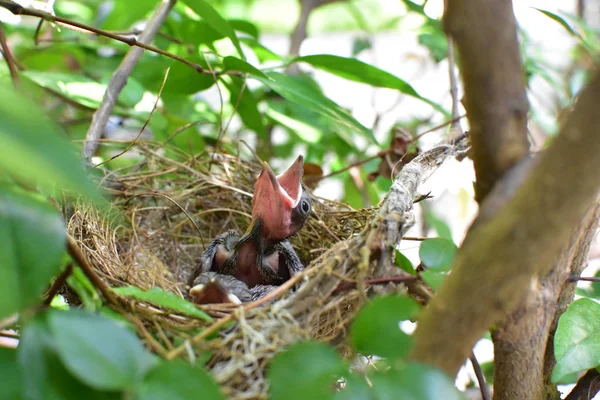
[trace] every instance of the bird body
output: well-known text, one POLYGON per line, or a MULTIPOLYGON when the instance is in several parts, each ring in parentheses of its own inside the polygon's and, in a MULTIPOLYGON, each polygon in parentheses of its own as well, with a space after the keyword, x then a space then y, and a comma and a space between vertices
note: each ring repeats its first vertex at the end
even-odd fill
POLYGON ((263 164, 263 169, 256 182, 253 200, 252 221, 245 234, 241 236, 233 229, 216 237, 202 255, 200 265, 189 280, 190 287, 198 275, 211 272, 231 276, 254 292, 253 298, 264 294, 286 281, 304 268, 288 239, 302 227, 311 212, 311 201, 302 184, 303 157, 299 156, 289 169, 280 176, 275 176, 267 164, 263 164))

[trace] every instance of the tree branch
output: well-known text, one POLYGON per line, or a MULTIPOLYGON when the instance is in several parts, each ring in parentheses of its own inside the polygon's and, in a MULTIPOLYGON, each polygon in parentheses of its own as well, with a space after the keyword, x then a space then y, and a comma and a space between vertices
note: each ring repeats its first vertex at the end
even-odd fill
POLYGON ((451 375, 455 375, 474 344, 491 325, 506 316, 517 305, 534 281, 534 276, 547 274, 575 226, 580 222, 586 210, 596 198, 600 184, 600 175, 596 172, 600 154, 600 115, 597 111, 597 105, 600 101, 600 74, 597 74, 584 90, 566 124, 554 142, 540 157, 539 163, 529 173, 520 189, 499 212, 484 223, 474 224, 457 255, 452 272, 428 307, 422 313, 415 334, 415 346, 412 353, 414 359, 435 365, 451 375))
POLYGON ((196 70, 200 73, 210 73, 209 71, 205 71, 203 67, 186 59, 146 43, 141 38, 138 40, 132 37, 127 37, 80 23, 66 18, 59 17, 43 11, 32 8, 28 8, 24 7, 19 4, 9 0, 0 0, 0 7, 4 8, 16 15, 22 15, 36 17, 46 21, 52 22, 73 30, 87 32, 106 37, 123 43, 159 54, 175 60, 184 64, 196 70))
POLYGON ((556 262, 553 270, 541 281, 553 296, 552 301, 547 303, 545 308, 549 308, 553 314, 549 315, 549 330, 546 334, 548 338, 545 349, 543 369, 543 379, 545 399, 561 399, 555 383, 551 381, 552 372, 556 363, 554 352, 554 335, 560 318, 574 298, 576 286, 576 281, 572 281, 569 277, 578 277, 587 266, 590 247, 600 220, 600 201, 596 203, 586 214, 583 220, 574 231, 569 242, 565 246, 556 262))
POLYGON ((591 369, 586 372, 579 380, 576 385, 573 389, 564 400, 590 400, 594 398, 596 394, 600 391, 600 373, 595 369, 591 369))
POLYGON ((14 86, 18 89, 20 85, 20 77, 17 70, 17 66, 16 62, 8 45, 7 39, 2 25, 0 22, 0 49, 3 56, 9 69, 12 81, 14 86))
MULTIPOLYGON (((143 46, 131 48, 119 66, 113 74, 108 85, 101 103, 97 111, 93 115, 92 122, 86 134, 86 140, 83 146, 82 154, 85 161, 88 162, 96 151, 99 144, 98 139, 101 138, 107 123, 121 91, 124 87, 130 74, 143 53, 143 46)), ((143 44, 144 46, 152 40, 164 22, 176 0, 162 0, 160 4, 148 22, 137 43, 143 44)))
POLYGON ((473 157, 476 173, 476 198, 478 202, 482 200, 501 176, 528 153, 526 130, 528 105, 526 96, 524 76, 521 65, 521 58, 517 38, 516 25, 511 2, 491 0, 474 2, 467 0, 448 0, 444 23, 446 31, 457 44, 465 93, 465 103, 472 137, 473 157))

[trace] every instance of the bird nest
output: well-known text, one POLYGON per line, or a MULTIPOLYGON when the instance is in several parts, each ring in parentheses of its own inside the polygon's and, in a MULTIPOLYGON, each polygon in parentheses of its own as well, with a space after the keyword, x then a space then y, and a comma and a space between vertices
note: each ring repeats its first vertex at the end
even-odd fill
MULTIPOLYGON (((313 339, 334 344, 344 353, 349 324, 367 297, 369 282, 393 257, 393 250, 412 221, 412 204, 418 185, 445 159, 454 153, 454 146, 442 145, 422 154, 405 166, 394 182, 389 194, 378 209, 355 210, 343 204, 313 197, 313 212, 303 228, 291 240, 306 269, 263 298, 243 305, 205 305, 197 307, 212 318, 203 318, 145 301, 116 295, 110 290, 109 306, 131 322, 148 348, 160 356, 168 359, 182 357, 193 363, 205 363, 229 399, 266 398, 266 367, 275 354, 293 342, 304 339, 313 339)), ((190 158, 172 157, 158 145, 146 144, 137 146, 145 158, 138 164, 105 176, 103 184, 112 195, 112 207, 119 212, 112 219, 83 204, 76 206, 68 222, 68 229, 88 263, 89 274, 95 274, 100 286, 116 287, 133 286, 146 290, 157 287, 184 297, 188 278, 199 262, 202 251, 212 238, 228 229, 245 230, 250 222, 252 191, 262 165, 223 153, 204 153, 190 158)))

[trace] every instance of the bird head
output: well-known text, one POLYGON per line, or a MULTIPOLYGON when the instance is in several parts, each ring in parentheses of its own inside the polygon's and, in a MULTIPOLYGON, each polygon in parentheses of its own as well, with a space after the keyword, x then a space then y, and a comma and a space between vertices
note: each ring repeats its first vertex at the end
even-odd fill
POLYGON ((297 232, 302 226, 309 215, 311 210, 311 201, 302 184, 303 166, 303 157, 301 154, 285 172, 278 176, 275 175, 267 163, 263 163, 263 168, 256 182, 252 206, 252 216, 253 224, 260 220, 262 228, 262 234, 265 239, 272 241, 282 240, 297 232))

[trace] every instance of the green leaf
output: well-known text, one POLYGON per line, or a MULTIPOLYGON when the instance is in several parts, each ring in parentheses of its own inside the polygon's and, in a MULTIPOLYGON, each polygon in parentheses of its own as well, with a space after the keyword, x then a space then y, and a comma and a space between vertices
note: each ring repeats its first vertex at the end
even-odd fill
MULTIPOLYGON (((293 77, 281 73, 273 72, 267 73, 268 79, 257 77, 260 81, 291 102, 299 104, 324 116, 338 124, 352 129, 361 134, 372 143, 376 144, 377 141, 372 132, 357 121, 345 110, 335 103, 308 85, 293 77)), ((352 147, 356 143, 351 136, 344 133, 344 129, 335 132, 352 147)))
POLYGON ((188 5, 192 10, 218 32, 230 39, 237 50, 242 59, 246 58, 241 48, 240 43, 231 24, 224 19, 213 7, 203 0, 185 0, 184 3, 188 5))
MULTIPOLYGON (((215 84, 215 79, 211 74, 205 73, 201 73, 190 67, 178 62, 172 64, 167 81, 163 89, 163 96, 175 95, 178 96, 189 95, 206 90, 215 84)), ((203 68, 207 68, 207 65, 205 61, 199 57, 191 57, 190 61, 194 62, 202 66, 203 68)))
POLYGON ((243 32, 249 35, 256 40, 258 40, 260 34, 258 29, 256 25, 252 23, 247 20, 236 19, 232 19, 228 21, 234 29, 238 31, 243 32))
POLYGON ((426 267, 437 270, 448 270, 452 265, 456 252, 457 247, 451 240, 440 238, 435 238, 431 239, 427 239, 420 244, 419 255, 421 260, 426 267))
POLYGON ((439 237, 445 239, 452 240, 452 234, 450 228, 446 222, 442 219, 437 216, 432 212, 427 212, 425 217, 427 222, 437 233, 439 237))
POLYGON ((226 56, 223 60, 223 65, 224 71, 237 71, 249 74, 261 78, 268 79, 266 75, 255 67, 245 61, 241 60, 238 58, 231 56, 226 56))
POLYGON ((65 248, 65 228, 61 217, 56 210, 52 208, 46 200, 16 188, 0 184, 0 319, 20 310, 39 301, 43 291, 49 283, 51 278, 59 271, 61 256, 65 248))
POLYGON ((75 191, 99 203, 101 199, 99 192, 88 178, 72 144, 61 135, 58 129, 51 121, 44 117, 45 112, 13 90, 8 86, 4 86, 0 93, 0 172, 8 173, 31 185, 36 185, 55 194, 59 194, 60 189, 66 189, 75 191))
POLYGON ((195 305, 173 293, 155 287, 147 291, 145 291, 137 287, 131 286, 116 288, 112 290, 121 295, 134 298, 138 300, 151 302, 159 306, 164 307, 195 317, 203 319, 207 321, 212 321, 212 318, 201 310, 196 307, 195 305))
POLYGON ((548 17, 561 25, 568 33, 577 38, 583 40, 583 39, 580 34, 573 29, 568 23, 565 19, 554 13, 534 7, 534 9, 535 9, 548 17))
POLYGON ((370 39, 366 36, 361 35, 353 38, 352 47, 352 56, 354 57, 356 56, 363 51, 372 49, 372 44, 370 39))
POLYGON ((600 318, 600 304, 585 298, 572 302, 565 313, 560 317, 554 340, 554 349, 557 362, 552 375, 552 382, 569 383, 574 383, 578 378, 572 374, 600 366, 600 318), (567 378, 576 379, 573 381, 567 378))
POLYGON ((356 59, 330 55, 311 55, 297 58, 293 62, 305 62, 310 64, 314 67, 328 72, 349 80, 367 84, 372 86, 393 89, 400 91, 400 92, 423 101, 442 113, 447 114, 446 110, 436 103, 419 95, 413 87, 405 81, 385 71, 356 59))
POLYGON ((88 311, 98 311, 102 306, 102 300, 95 287, 89 280, 89 279, 80 268, 77 267, 73 269, 71 274, 67 279, 67 283, 70 288, 75 291, 75 292, 83 304, 84 308, 88 311))
POLYGON ((343 389, 336 393, 335 398, 337 400, 371 400, 375 399, 372 388, 367 383, 363 377, 352 375, 345 377, 346 383, 343 389))
POLYGON ((428 366, 417 364, 409 364, 401 368, 393 369, 389 371, 376 373, 369 377, 372 384, 376 399, 381 400, 409 399, 414 400, 436 400, 440 399, 449 400, 464 400, 464 397, 456 388, 453 381, 440 371, 428 366))
POLYGON ((264 46, 255 39, 251 38, 241 37, 240 41, 250 47, 257 57, 260 62, 263 63, 266 61, 281 61, 282 57, 278 55, 269 49, 264 46))
POLYGON ((225 83, 230 93, 230 103, 240 116, 244 124, 250 129, 256 132, 261 137, 266 137, 266 133, 262 115, 258 109, 258 105, 255 97, 248 87, 243 85, 243 80, 236 77, 231 77, 230 81, 225 83))
POLYGON ((293 103, 282 104, 281 102, 273 101, 269 101, 266 114, 273 120, 297 135, 303 142, 319 144, 323 136, 322 129, 318 125, 319 115, 312 111, 293 103))
POLYGON ((106 390, 114 390, 131 388, 135 383, 140 381, 144 374, 154 366, 156 360, 147 352, 134 334, 105 317, 88 313, 78 310, 68 312, 52 311, 49 315, 49 326, 56 342, 56 349, 61 359, 69 371, 81 381, 94 388, 106 390))
POLYGON ((17 351, 13 349, 2 347, 0 345, 0 399, 21 399, 22 397, 23 388, 21 380, 21 372, 17 365, 17 351))
POLYGON ((24 394, 23 398, 29 400, 105 400, 119 398, 116 392, 98 392, 84 385, 72 376, 62 363, 55 350, 56 346, 54 339, 49 331, 44 314, 35 318, 34 320, 27 324, 22 332, 17 353, 18 362, 24 394))
POLYGON ((272 400, 332 399, 334 395, 334 383, 347 371, 344 363, 333 347, 315 341, 297 343, 275 357, 268 371, 268 377, 270 381, 270 392, 272 400))
POLYGON ((397 250, 395 250, 395 265, 404 271, 412 275, 416 275, 416 272, 411 262, 404 254, 397 250))
MULTIPOLYGON (((59 72, 27 70, 23 72, 23 75, 36 84, 44 88, 48 89, 65 97, 70 100, 89 108, 96 109, 101 102, 107 88, 107 84, 110 76, 106 76, 105 83, 101 83, 81 75, 59 72)), ((128 82, 119 95, 119 104, 126 107, 132 107, 140 101, 143 95, 143 89, 140 83, 131 77, 128 82)))
POLYGON ((120 30, 122 31, 131 28, 134 23, 143 19, 158 3, 154 0, 137 0, 133 8, 131 3, 124 1, 116 1, 112 2, 112 8, 108 16, 101 25, 104 29, 111 30, 120 30))
POLYGON ((138 400, 161 400, 165 399, 174 400, 186 400, 200 398, 204 400, 217 400, 224 399, 218 387, 204 370, 192 367, 180 360, 175 360, 170 362, 163 362, 148 372, 143 381, 135 390, 135 398, 138 400))
POLYGON ((428 285, 435 291, 437 291, 447 276, 447 273, 443 272, 440 272, 432 270, 426 270, 419 273, 424 282, 428 285))
POLYGON ((364 354, 370 354, 388 358, 395 358, 405 356, 412 346, 412 337, 403 332, 399 326, 399 322, 410 319, 415 316, 419 309, 419 305, 413 300, 405 296, 392 295, 378 298, 364 305, 357 315, 351 327, 352 344, 357 351, 364 354))

